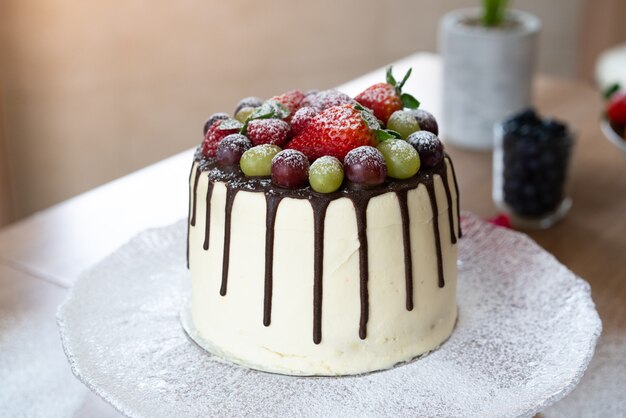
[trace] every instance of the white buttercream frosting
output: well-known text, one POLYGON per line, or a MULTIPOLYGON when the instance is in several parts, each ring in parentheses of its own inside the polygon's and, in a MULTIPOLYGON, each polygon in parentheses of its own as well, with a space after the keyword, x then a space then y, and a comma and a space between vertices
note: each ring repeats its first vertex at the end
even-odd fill
MULTIPOLYGON (((359 338, 360 303, 359 270, 359 244, 355 211, 352 201, 347 198, 334 199, 328 207, 325 222, 321 342, 316 345, 313 340, 313 315, 314 223, 312 206, 307 199, 284 198, 278 207, 275 228, 272 307, 270 326, 263 326, 266 216, 266 200, 262 192, 238 191, 232 209, 230 257, 227 294, 221 297, 226 188, 224 183, 215 182, 211 198, 209 250, 204 250, 206 207, 208 175, 200 175, 196 192, 196 221, 189 234, 189 260, 192 279, 192 317, 196 329, 212 347, 211 351, 236 363, 257 369, 280 373, 303 375, 332 375, 355 374, 387 368, 433 350, 446 340, 452 331, 456 320, 457 246, 450 243, 450 227, 456 230, 459 221, 454 210, 453 225, 449 225, 447 200, 442 178, 436 174, 434 180, 437 203, 445 287, 439 288, 432 210, 426 187, 422 184, 408 192, 413 279, 414 308, 410 311, 405 307, 406 288, 401 214, 396 193, 390 192, 371 198, 367 210, 369 316, 366 339, 359 338)), ((447 164, 449 187, 454 208, 457 198, 451 165, 447 164)))

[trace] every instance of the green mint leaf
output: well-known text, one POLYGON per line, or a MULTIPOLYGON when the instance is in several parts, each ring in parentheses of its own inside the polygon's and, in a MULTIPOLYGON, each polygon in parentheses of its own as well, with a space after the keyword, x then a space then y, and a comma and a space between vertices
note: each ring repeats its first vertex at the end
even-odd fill
POLYGON ((398 86, 398 89, 401 90, 406 82, 410 76, 412 72, 412 68, 409 68, 409 69, 398 86))
POLYGON ((405 108, 413 109, 417 109, 420 105, 420 102, 411 95, 407 93, 403 93, 401 96, 401 100, 405 108))
POLYGON ((255 110, 248 118, 248 120, 263 119, 269 118, 273 117, 275 113, 275 109, 269 104, 264 103, 264 104, 257 108, 255 110))
POLYGON ((234 119, 225 119, 219 124, 218 129, 221 130, 240 129, 244 126, 243 125, 242 123, 234 119))
POLYGON ((365 121, 370 130, 371 130, 375 131, 380 129, 381 127, 379 120, 369 111, 364 109, 360 112, 363 120, 365 121))
POLYGON ((621 87, 619 83, 614 83, 604 90, 603 95, 603 96, 605 99, 609 99, 612 95, 621 89, 621 87))
POLYGON ((374 134, 380 143, 386 140, 398 138, 401 139, 401 138, 400 134, 394 131, 378 129, 374 131, 374 134))
POLYGON ((386 129, 385 131, 394 137, 398 139, 403 139, 402 135, 394 130, 386 129))
POLYGON ((274 100, 269 100, 264 103, 268 103, 274 110, 274 114, 272 117, 283 119, 287 118, 289 116, 290 112, 285 106, 278 102, 274 100))
POLYGON ((386 79, 387 83, 393 86, 396 86, 397 82, 396 81, 392 74, 392 66, 388 66, 386 72, 386 79))

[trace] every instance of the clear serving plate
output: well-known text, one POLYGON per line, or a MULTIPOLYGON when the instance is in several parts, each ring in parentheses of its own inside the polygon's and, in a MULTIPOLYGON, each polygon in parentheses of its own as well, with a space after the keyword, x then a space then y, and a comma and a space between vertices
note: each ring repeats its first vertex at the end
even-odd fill
POLYGON ((188 296, 189 276, 185 264, 185 221, 165 228, 145 231, 80 277, 57 314, 63 346, 74 374, 92 390, 124 414, 135 417, 262 416, 531 416, 567 395, 580 380, 592 356, 602 326, 592 300, 588 283, 575 275, 525 235, 487 224, 472 214, 463 213, 464 236, 460 241, 458 291, 459 319, 453 335, 439 349, 425 357, 385 371, 350 377, 294 377, 260 372, 233 365, 208 353, 186 336, 179 315, 188 296))

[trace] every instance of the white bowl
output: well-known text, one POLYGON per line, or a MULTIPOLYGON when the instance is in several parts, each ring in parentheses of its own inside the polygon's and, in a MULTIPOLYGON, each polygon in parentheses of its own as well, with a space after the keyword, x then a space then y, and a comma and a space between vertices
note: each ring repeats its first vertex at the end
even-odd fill
POLYGON ((626 139, 620 137, 614 130, 610 124, 607 119, 602 119, 600 123, 601 129, 607 139, 623 152, 626 154, 626 139))

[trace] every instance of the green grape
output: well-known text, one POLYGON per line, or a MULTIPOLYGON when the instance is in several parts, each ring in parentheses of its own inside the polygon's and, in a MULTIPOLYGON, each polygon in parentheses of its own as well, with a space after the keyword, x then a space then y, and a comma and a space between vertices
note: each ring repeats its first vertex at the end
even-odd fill
POLYGON ((336 191, 341 185, 344 178, 344 172, 342 164, 337 158, 330 156, 324 156, 314 161, 309 170, 309 182, 313 190, 322 193, 330 193, 336 191))
POLYGON ((389 139, 380 143, 377 148, 384 156, 387 166, 387 172, 388 176, 398 179, 406 179, 415 175, 418 171, 420 167, 420 161, 418 153, 413 146, 404 140, 396 139, 389 139))
POLYGON ((420 127, 414 115, 410 111, 398 110, 393 113, 390 117, 387 123, 386 128, 397 132, 405 139, 412 133, 420 130, 420 127))
POLYGON ((251 107, 242 107, 235 115, 235 119, 242 123, 246 123, 245 122, 250 115, 255 111, 255 108, 251 107))
POLYGON ((244 152, 240 160, 240 167, 242 171, 246 176, 252 177, 271 176, 271 165, 273 157, 282 149, 276 145, 262 144, 251 148, 244 152))

